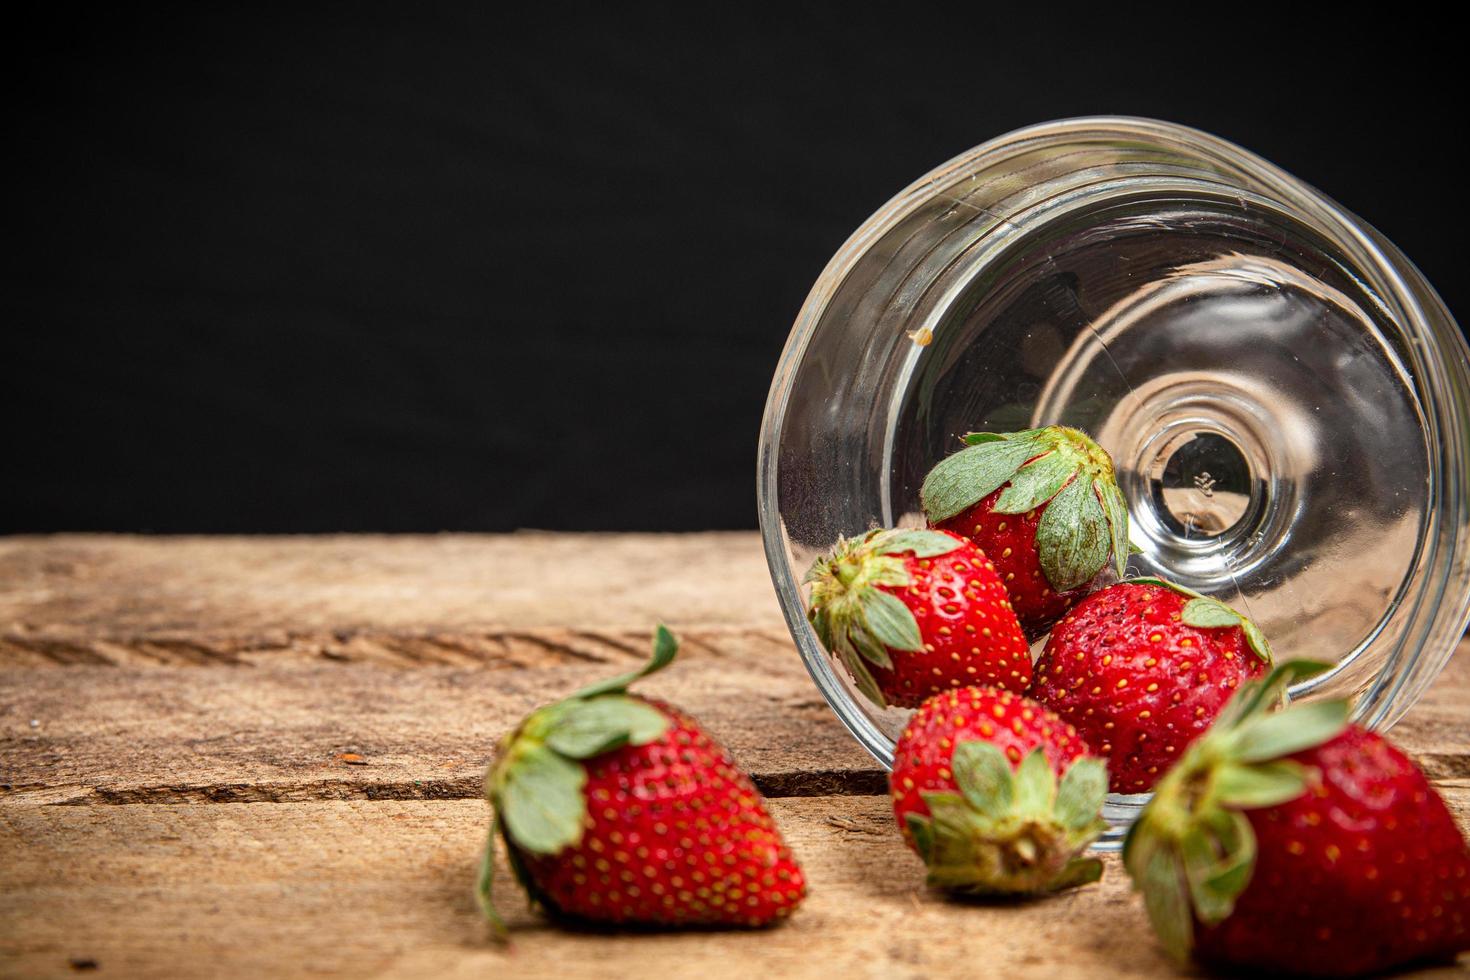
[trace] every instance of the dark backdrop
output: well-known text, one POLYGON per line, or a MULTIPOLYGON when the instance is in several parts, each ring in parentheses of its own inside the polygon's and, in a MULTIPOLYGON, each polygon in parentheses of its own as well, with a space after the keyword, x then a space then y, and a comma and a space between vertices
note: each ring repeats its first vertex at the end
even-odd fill
POLYGON ((487 5, 406 5, 286 12, 80 15, 12 34, 11 244, 0 349, 8 410, 0 532, 80 529, 225 532, 553 528, 682 529, 754 526, 754 453, 762 402, 786 332, 810 284, 847 234, 890 195, 942 160, 1013 127, 1060 116, 1102 112, 1157 116, 1199 126, 1246 145, 1335 196, 1395 239, 1463 313, 1464 278, 1450 237, 1461 215, 1463 112, 1449 96, 1464 57, 1439 48, 1440 27, 1397 29, 1377 14, 1350 38, 1327 38, 1319 24, 1219 14, 1211 27, 1172 11, 1153 26, 1078 22, 1040 5, 1010 24, 982 4, 954 12, 836 7, 770 14, 551 10, 508 17, 487 5))

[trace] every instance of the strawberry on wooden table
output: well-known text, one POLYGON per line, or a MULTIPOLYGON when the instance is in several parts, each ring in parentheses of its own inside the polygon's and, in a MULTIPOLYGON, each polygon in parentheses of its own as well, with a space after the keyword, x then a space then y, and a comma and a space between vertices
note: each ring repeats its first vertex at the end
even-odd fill
POLYGON ((1423 961, 1449 959, 1470 948, 1470 851, 1445 804, 1415 765, 1383 737, 1347 723, 1348 705, 1340 700, 1310 703, 1268 713, 1291 682, 1326 666, 1293 662, 1242 688, 1207 736, 1197 742, 1159 784, 1154 798, 1130 831, 1123 854, 1127 871, 1144 894, 1150 918, 1165 948, 1181 962, 1192 956, 1207 965, 1316 976, 1356 976, 1423 961))
POLYGON ((1038 637, 1087 593, 1087 584, 1111 562, 1121 578, 1128 558, 1128 513, 1109 455, 1082 431, 1057 425, 1013 433, 970 433, 963 438, 969 446, 941 460, 928 474, 921 488, 921 504, 930 526, 964 535, 989 556, 1008 591, 1017 617, 1029 636, 1038 637))
POLYGON ((621 923, 761 926, 788 915, 805 896, 804 878, 750 779, 693 719, 668 704, 627 693, 629 683, 669 665, 677 650, 675 638, 662 625, 656 630, 653 657, 643 669, 598 683, 532 713, 502 743, 487 776, 486 791, 495 812, 479 883, 480 905, 497 929, 502 927, 490 901, 496 837, 502 836, 513 871, 532 899, 560 916, 621 923))
POLYGON ((915 707, 932 694, 975 683, 994 684, 1020 693, 1031 680, 1030 652, 1006 593, 986 555, 967 540, 952 533, 919 529, 873 530, 860 538, 840 540, 828 555, 816 561, 805 578, 812 586, 808 617, 824 647, 844 664, 862 693, 877 704, 915 707))
POLYGON ((1206 731, 1240 684, 1264 673, 1271 661, 1270 645, 1255 624, 1226 605, 1181 586, 1158 579, 1140 578, 1111 586, 1086 597, 1055 626, 1037 663, 1030 695, 1073 724, 1098 754, 1108 759, 1113 792, 1145 793, 1181 756, 1191 742, 1206 731))
POLYGON ((929 885, 956 893, 1006 895, 1046 892, 1094 881, 1102 874, 1100 861, 1079 856, 1107 825, 1098 817, 1108 787, 1105 763, 1090 756, 1074 728, 1032 700, 994 687, 970 687, 930 697, 910 719, 896 746, 890 784, 896 818, 905 837, 927 865, 929 885))

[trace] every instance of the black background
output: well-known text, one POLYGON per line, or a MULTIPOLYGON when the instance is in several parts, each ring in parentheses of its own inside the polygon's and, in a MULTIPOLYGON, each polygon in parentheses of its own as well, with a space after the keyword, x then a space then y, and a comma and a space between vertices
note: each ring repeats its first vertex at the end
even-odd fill
POLYGON ((804 8, 776 14, 552 9, 510 17, 485 5, 352 7, 81 16, 11 34, 11 235, 0 354, 8 406, 0 531, 127 530, 216 532, 722 528, 755 526, 754 457, 760 413, 780 347, 809 286, 849 232, 909 181, 972 145, 1024 124, 1087 112, 1149 115, 1195 125, 1243 144, 1324 190, 1391 236, 1463 314, 1464 280, 1450 237, 1461 213, 1463 110, 1451 94, 1463 56, 1438 47, 1443 25, 1395 27, 1376 15, 1341 39, 1319 24, 1227 12, 1186 19, 1176 7, 1145 22, 1081 22, 1039 5, 1004 23, 993 8, 804 8))

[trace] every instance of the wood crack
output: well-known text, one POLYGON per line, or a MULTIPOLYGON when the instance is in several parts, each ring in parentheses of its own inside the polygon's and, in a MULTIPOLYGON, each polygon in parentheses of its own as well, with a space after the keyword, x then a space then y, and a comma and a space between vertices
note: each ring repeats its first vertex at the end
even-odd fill
POLYGON ((1415 756, 1427 776, 1433 780, 1456 780, 1470 778, 1470 754, 1432 753, 1423 753, 1415 756))
MULTIPOLYGON (((451 778, 400 780, 324 780, 285 782, 179 784, 125 787, 56 787, 36 783, 0 785, 0 804, 36 802, 62 806, 113 805, 188 805, 246 803, 309 803, 335 801, 421 801, 478 799, 482 796, 483 778, 478 774, 451 778)), ((882 796, 888 792, 886 773, 880 770, 825 769, 800 772, 776 772, 753 775, 757 787, 767 799, 837 796, 882 796)), ((1442 787, 1459 786, 1470 773, 1470 758, 1432 756, 1425 759, 1425 770, 1442 787)))
MULTIPOLYGON (((13 629, 0 633, 0 667, 34 668, 92 666, 163 667, 230 667, 275 665, 295 662, 364 663, 390 667, 477 666, 495 669, 540 669, 566 663, 620 664, 645 657, 649 648, 648 630, 537 628, 471 630, 342 628, 293 632, 154 632, 138 634, 81 632, 57 625, 40 632, 13 629)), ((731 643, 782 645, 794 656, 789 638, 769 631, 726 627, 696 628, 681 630, 685 658, 725 657, 731 643)))
MULTIPOLYGON (((307 803, 329 801, 417 801, 478 799, 482 796, 483 778, 480 774, 436 779, 389 780, 331 780, 143 785, 127 787, 62 787, 33 784, 0 784, 0 804, 35 802, 61 806, 116 805, 188 805, 244 803, 307 803)), ((887 792, 886 774, 878 770, 827 769, 802 772, 782 772, 754 775, 753 780, 766 798, 881 795, 887 792)))

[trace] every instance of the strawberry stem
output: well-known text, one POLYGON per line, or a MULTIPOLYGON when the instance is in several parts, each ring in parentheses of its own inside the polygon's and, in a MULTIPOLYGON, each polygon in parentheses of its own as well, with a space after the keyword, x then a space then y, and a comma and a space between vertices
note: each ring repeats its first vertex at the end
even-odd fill
POLYGON ((494 906, 492 892, 495 864, 496 840, 500 833, 498 816, 492 819, 478 873, 475 892, 478 907, 490 926, 492 934, 497 941, 504 942, 508 939, 508 930, 504 921, 494 906))

